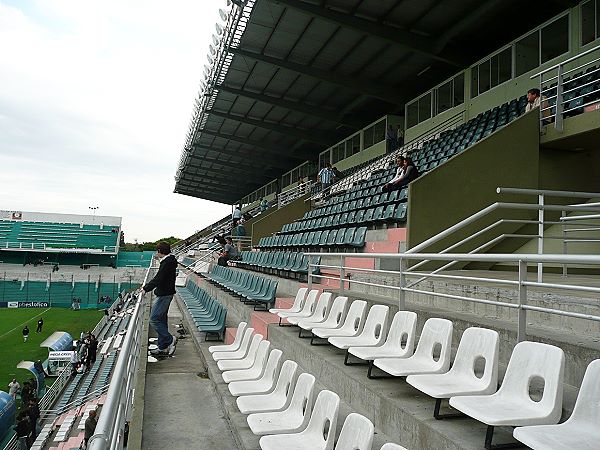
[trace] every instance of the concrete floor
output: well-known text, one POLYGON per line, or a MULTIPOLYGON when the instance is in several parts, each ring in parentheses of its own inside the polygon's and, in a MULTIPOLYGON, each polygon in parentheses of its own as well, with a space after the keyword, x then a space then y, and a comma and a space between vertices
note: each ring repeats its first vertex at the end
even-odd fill
MULTIPOLYGON (((175 355, 155 363, 148 363, 146 376, 144 416, 142 446, 143 450, 187 450, 195 448, 206 450, 237 450, 231 431, 222 411, 213 383, 210 379, 201 378, 197 375, 204 367, 201 359, 191 338, 179 341, 175 355)), ((169 329, 174 330, 174 325, 180 323, 182 316, 174 300, 169 311, 169 329)))

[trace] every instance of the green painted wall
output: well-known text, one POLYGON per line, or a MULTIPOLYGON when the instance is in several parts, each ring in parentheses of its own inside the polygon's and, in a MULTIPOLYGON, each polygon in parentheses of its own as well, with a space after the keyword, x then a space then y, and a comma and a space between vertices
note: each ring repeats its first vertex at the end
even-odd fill
MULTIPOLYGON (((496 193, 496 187, 537 188, 539 176, 539 123, 535 114, 527 114, 451 159, 441 166, 425 174, 410 185, 408 207, 408 243, 411 248, 489 205, 499 201, 522 201, 522 199, 504 196, 500 199, 496 193)), ((509 217, 514 215, 503 212, 485 219, 466 228, 452 236, 452 241, 446 240, 431 247, 428 251, 438 251, 484 227, 496 221, 500 216, 509 217)), ((487 235, 472 245, 470 249, 490 239, 487 235)), ((522 217, 523 213, 516 213, 515 217, 522 217)), ((502 228, 500 232, 511 232, 502 228)))
POLYGON ((306 212, 310 210, 310 202, 304 202, 310 195, 305 195, 295 200, 281 209, 275 209, 270 213, 260 215, 251 227, 252 243, 255 244, 263 237, 271 235, 279 231, 284 224, 289 223, 301 217, 306 212))

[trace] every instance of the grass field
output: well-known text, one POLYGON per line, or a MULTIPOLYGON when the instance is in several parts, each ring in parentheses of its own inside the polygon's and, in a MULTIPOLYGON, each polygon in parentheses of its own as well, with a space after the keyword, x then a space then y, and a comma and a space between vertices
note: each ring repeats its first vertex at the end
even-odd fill
POLYGON ((92 310, 83 310, 75 311, 65 308, 57 308, 41 309, 37 308, 25 309, 10 309, 2 308, 0 312, 0 390, 8 391, 8 384, 14 377, 21 383, 30 376, 30 372, 15 367, 21 360, 32 361, 39 359, 43 361, 48 357, 48 349, 40 347, 40 343, 56 331, 65 331, 71 334, 76 340, 82 331, 92 330, 102 317, 104 311, 92 310), (24 344, 22 336, 22 329, 27 324, 31 332, 28 341, 24 344), (36 333, 38 317, 43 317, 44 324, 42 333, 36 333))

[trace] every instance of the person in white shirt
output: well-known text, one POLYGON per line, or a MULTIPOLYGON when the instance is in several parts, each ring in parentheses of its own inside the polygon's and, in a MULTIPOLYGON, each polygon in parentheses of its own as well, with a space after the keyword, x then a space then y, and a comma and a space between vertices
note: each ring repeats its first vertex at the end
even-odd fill
POLYGON ((20 385, 17 380, 14 377, 11 382, 8 384, 9 392, 9 393, 13 399, 16 399, 17 394, 20 389, 20 385))
POLYGON ((527 103, 525 109, 525 113, 529 112, 534 109, 540 107, 541 101, 540 89, 534 88, 530 89, 527 93, 527 103))
POLYGON ((241 205, 237 205, 234 210, 232 214, 232 227, 235 227, 240 219, 242 218, 241 205))
POLYGON ((395 176, 382 187, 382 191, 385 192, 389 190, 394 184, 401 180, 402 177, 404 173, 404 160, 405 158, 401 155, 396 158, 397 170, 395 176))

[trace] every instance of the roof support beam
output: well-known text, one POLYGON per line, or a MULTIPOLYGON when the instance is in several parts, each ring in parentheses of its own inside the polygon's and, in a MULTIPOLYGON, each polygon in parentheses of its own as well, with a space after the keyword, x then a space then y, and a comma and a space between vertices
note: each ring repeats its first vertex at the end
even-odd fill
POLYGON ((403 104, 406 100, 397 95, 397 88, 374 83, 369 80, 361 80, 338 73, 327 71, 304 65, 291 62, 281 59, 249 51, 239 48, 231 48, 228 52, 241 56, 266 63, 308 76, 346 88, 361 94, 377 98, 393 104, 403 104))
POLYGON ((215 116, 230 120, 247 124, 279 133, 288 136, 292 136, 304 140, 320 144, 324 147, 330 142, 334 141, 335 138, 320 132, 312 132, 307 130, 265 121, 232 114, 212 109, 208 112, 215 116))
POLYGON ((303 113, 310 116, 314 116, 335 123, 348 126, 357 130, 364 125, 355 120, 342 116, 335 112, 321 108, 317 106, 299 102, 287 100, 246 90, 238 89, 225 85, 218 85, 217 89, 231 94, 253 99, 265 103, 277 106, 286 109, 303 113))
POLYGON ((214 179, 230 180, 232 174, 239 176, 249 176, 258 183, 261 182, 267 183, 275 179, 259 169, 249 170, 245 168, 240 168, 235 165, 228 165, 224 163, 214 163, 223 167, 217 170, 219 174, 215 173, 215 169, 201 166, 201 165, 190 163, 186 164, 186 169, 189 168, 195 170, 197 176, 199 171, 203 174, 210 175, 214 179))
POLYGON ((465 67, 467 63, 462 55, 458 54, 438 54, 438 48, 436 40, 431 38, 413 33, 403 29, 388 26, 381 23, 367 20, 351 15, 301 1, 297 0, 269 0, 285 7, 293 8, 314 17, 318 17, 322 19, 386 41, 402 47, 409 51, 419 53, 444 63, 459 67, 465 67))
MULTIPOLYGON (((206 150, 233 157, 244 159, 247 161, 257 161, 257 155, 247 150, 236 150, 222 147, 217 149, 209 146, 196 143, 192 147, 202 150, 206 150)), ((291 164, 289 159, 272 155, 271 154, 267 160, 262 160, 265 167, 271 166, 282 169, 289 169, 291 164)), ((198 158, 200 158, 204 156, 195 151, 191 155, 198 158)))
POLYGON ((286 158, 294 159, 302 161, 309 159, 314 158, 314 155, 294 153, 285 153, 285 147, 278 148, 265 145, 263 142, 254 140, 247 138, 234 135, 217 132, 205 129, 200 129, 201 133, 244 144, 250 145, 266 153, 265 158, 270 158, 271 154, 285 157, 286 158))
POLYGON ((273 179, 277 177, 276 172, 264 166, 262 167, 258 167, 247 164, 243 162, 234 162, 236 161, 228 162, 216 158, 212 158, 204 156, 194 156, 189 156, 189 162, 185 165, 193 168, 204 169, 208 169, 198 164, 193 164, 196 162, 207 162, 207 163, 226 168, 228 169, 226 171, 234 170, 237 172, 255 175, 263 175, 268 178, 273 179))

